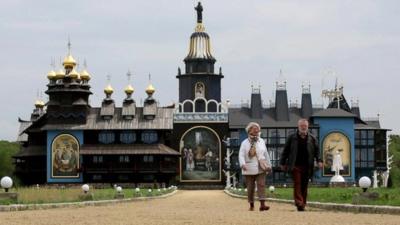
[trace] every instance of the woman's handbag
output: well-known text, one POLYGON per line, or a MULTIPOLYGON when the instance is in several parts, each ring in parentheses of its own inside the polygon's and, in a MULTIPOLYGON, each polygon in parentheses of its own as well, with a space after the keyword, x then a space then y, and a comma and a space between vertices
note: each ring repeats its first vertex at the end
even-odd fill
POLYGON ((263 159, 260 160, 258 157, 258 156, 257 154, 258 163, 260 171, 262 171, 264 173, 268 174, 271 170, 271 168, 269 164, 268 166, 267 160, 263 159))

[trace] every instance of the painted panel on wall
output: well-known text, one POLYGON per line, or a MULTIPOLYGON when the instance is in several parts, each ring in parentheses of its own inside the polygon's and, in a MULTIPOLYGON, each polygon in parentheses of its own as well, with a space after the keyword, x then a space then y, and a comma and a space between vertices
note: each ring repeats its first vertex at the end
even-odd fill
POLYGON ((80 163, 79 160, 79 141, 73 136, 69 134, 61 134, 56 136, 52 142, 51 149, 51 156, 52 168, 51 178, 76 178, 80 176, 78 171, 80 163))
POLYGON ((180 166, 180 178, 182 182, 210 182, 221 181, 221 142, 216 132, 208 127, 199 126, 188 130, 183 135, 180 142, 180 151, 182 155, 180 166))

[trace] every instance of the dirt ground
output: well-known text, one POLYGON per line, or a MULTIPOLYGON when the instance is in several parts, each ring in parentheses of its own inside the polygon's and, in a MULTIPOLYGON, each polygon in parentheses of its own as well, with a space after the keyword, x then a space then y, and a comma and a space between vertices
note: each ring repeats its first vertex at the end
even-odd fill
MULTIPOLYGON (((400 224, 400 215, 359 214, 338 212, 325 211, 308 208, 306 212, 297 212, 293 205, 274 203, 270 203, 271 208, 268 212, 248 211, 248 206, 246 200, 233 198, 228 196, 221 191, 178 191, 177 195, 164 199, 160 199, 104 206, 77 208, 68 208, 13 212, 4 212, 0 213, 0 224, 4 225, 23 224, 33 224, 37 225, 46 224, 104 224, 108 225, 115 224, 168 224, 172 225, 179 224, 202 224, 206 225, 227 224, 253 225, 258 224, 290 225, 297 224, 338 224, 342 225, 351 224, 375 225, 394 224, 400 224)), ((259 204, 256 204, 256 209, 258 209, 259 204)))

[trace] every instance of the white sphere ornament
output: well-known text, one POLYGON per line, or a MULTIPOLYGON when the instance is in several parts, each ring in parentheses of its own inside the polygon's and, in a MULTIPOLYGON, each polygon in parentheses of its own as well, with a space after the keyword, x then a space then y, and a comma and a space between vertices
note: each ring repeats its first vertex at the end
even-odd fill
POLYGON ((140 188, 136 188, 135 190, 136 192, 140 192, 140 188))
POLYGON ((12 179, 10 177, 6 176, 2 178, 0 182, 1 183, 1 187, 5 189, 5 192, 8 192, 8 189, 12 187, 13 183, 12 179))
POLYGON ((275 187, 273 186, 269 186, 269 190, 272 194, 275 190, 275 187))
POLYGON ((359 181, 359 185, 364 191, 365 193, 366 191, 371 185, 371 179, 369 177, 365 176, 361 177, 359 181))
POLYGON ((82 184, 82 190, 85 192, 83 193, 87 193, 89 190, 90 189, 88 184, 84 184, 83 186, 82 184))
POLYGON ((116 189, 116 190, 118 193, 122 192, 122 187, 121 186, 117 186, 116 189))
POLYGON ((148 189, 148 192, 152 192, 152 190, 150 189, 148 189))

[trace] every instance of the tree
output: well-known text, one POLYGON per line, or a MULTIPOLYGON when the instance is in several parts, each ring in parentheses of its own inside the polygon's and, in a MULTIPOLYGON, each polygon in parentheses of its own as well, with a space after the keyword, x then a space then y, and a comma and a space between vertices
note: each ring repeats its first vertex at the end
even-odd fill
POLYGON ((4 141, 0 141, 0 178, 4 176, 13 176, 15 168, 15 166, 13 162, 12 156, 18 152, 19 148, 19 144, 15 142, 4 141))
POLYGON ((393 159, 392 168, 390 172, 390 175, 389 180, 392 186, 395 187, 400 187, 400 135, 390 135, 389 138, 389 155, 393 155, 393 159))

